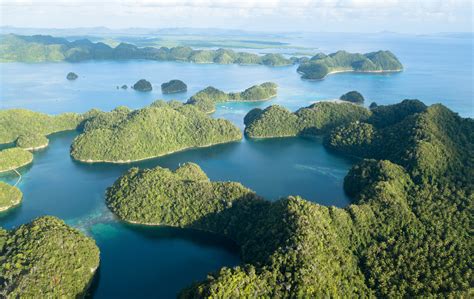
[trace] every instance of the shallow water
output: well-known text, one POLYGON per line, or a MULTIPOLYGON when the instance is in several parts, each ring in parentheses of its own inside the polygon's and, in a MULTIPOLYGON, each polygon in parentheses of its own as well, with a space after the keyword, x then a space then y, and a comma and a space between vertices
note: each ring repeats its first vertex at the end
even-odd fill
MULTIPOLYGON (((104 191, 125 171, 134 165, 142 168, 160 166, 175 169, 179 164, 190 161, 198 163, 212 180, 238 181, 270 200, 289 195, 297 195, 324 205, 346 206, 350 201, 342 190, 343 178, 354 161, 328 152, 318 139, 289 138, 238 142, 185 151, 159 158, 125 165, 97 164, 91 165, 74 162, 69 155, 69 147, 77 132, 65 132, 50 136, 50 147, 35 153, 34 163, 20 170, 24 177, 19 186, 24 195, 23 203, 12 211, 0 214, 0 227, 12 228, 43 215, 55 215, 93 236, 101 250, 101 266, 93 287, 93 296, 98 298, 141 297, 171 298, 181 289, 224 266, 233 266, 240 263, 238 248, 229 240, 205 233, 167 228, 154 228, 126 225, 117 221, 104 205, 104 191)), ((228 91, 238 91, 257 83, 272 81, 279 84, 279 95, 270 101, 258 103, 225 103, 218 105, 215 117, 223 117, 243 128, 242 118, 251 108, 279 104, 293 110, 317 100, 332 99, 352 89, 360 90, 368 99, 366 104, 375 101, 380 104, 394 103, 404 98, 418 98, 428 104, 440 102, 464 116, 473 116, 472 65, 472 39, 436 38, 400 38, 343 40, 322 36, 304 42, 325 45, 322 50, 344 49, 364 52, 388 48, 399 56, 406 69, 403 73, 385 74, 333 74, 321 81, 301 81, 295 66, 274 68, 259 66, 213 65, 150 61, 24 64, 18 63, 0 64, 0 108, 25 108, 53 114, 70 111, 83 113, 93 107, 109 111, 119 105, 140 108, 159 98, 185 100, 195 92, 209 85, 228 91), (175 78, 181 79, 188 84, 188 93, 163 96, 158 88, 161 83, 175 78), (152 93, 142 93, 131 90, 117 90, 115 86, 129 85, 142 78, 150 80, 155 87, 152 93), (64 78, 70 70, 79 74, 79 79, 71 83, 64 78)), ((0 176, 0 180, 14 184, 17 178, 10 174, 0 176)))

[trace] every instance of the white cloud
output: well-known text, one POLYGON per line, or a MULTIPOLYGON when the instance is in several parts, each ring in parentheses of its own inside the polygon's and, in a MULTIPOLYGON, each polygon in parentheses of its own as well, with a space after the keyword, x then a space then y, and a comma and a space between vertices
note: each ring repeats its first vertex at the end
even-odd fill
MULTIPOLYGON (((107 0, 51 0, 47 1, 19 0, 0 0, 1 20, 2 25, 25 25, 29 21, 31 26, 53 26, 60 27, 83 26, 94 26, 127 27, 131 26, 166 27, 193 25, 204 27, 260 27, 265 26, 277 29, 286 28, 293 30, 300 28, 307 30, 318 30, 318 25, 331 24, 333 29, 339 25, 335 22, 341 22, 341 28, 350 28, 354 30, 364 27, 368 30, 371 26, 380 30, 397 30, 403 24, 420 24, 421 28, 433 25, 433 30, 442 31, 443 27, 439 22, 447 23, 446 29, 465 31, 472 31, 472 0, 259 0, 255 1, 247 0, 122 0, 115 1, 107 0), (306 27, 304 22, 310 22, 306 27), (128 18, 125 23, 124 17, 128 18)), ((410 30, 421 29, 416 26, 410 30)))

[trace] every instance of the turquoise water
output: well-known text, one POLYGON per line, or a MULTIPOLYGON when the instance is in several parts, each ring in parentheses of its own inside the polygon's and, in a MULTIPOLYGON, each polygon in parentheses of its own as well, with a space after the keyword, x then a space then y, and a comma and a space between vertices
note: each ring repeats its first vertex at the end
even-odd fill
MULTIPOLYGON (((145 167, 161 166, 174 169, 181 163, 190 161, 198 163, 212 180, 239 181, 270 200, 289 195, 298 195, 324 205, 346 206, 350 201, 342 190, 343 178, 354 161, 328 152, 318 139, 293 138, 251 141, 245 139, 239 142, 185 151, 159 158, 126 165, 95 164, 90 165, 74 162, 69 155, 69 147, 77 132, 65 132, 50 136, 50 147, 35 153, 34 163, 20 170, 23 178, 19 185, 24 194, 24 201, 18 208, 0 215, 0 226, 10 229, 41 215, 55 215, 92 236, 101 249, 101 266, 92 289, 92 295, 97 298, 153 297, 170 298, 183 288, 224 266, 233 266, 240 263, 238 248, 230 240, 200 232, 167 228, 154 228, 126 225, 117 221, 104 205, 104 192, 122 173, 132 166, 145 167)), ((352 89, 360 90, 369 100, 382 104, 394 103, 405 98, 418 98, 429 104, 440 101, 463 116, 473 116, 472 39, 420 37, 344 40, 325 36, 304 42, 327 45, 322 50, 344 49, 365 52, 380 49, 391 49, 404 63, 406 71, 394 74, 334 74, 321 81, 301 81, 295 66, 276 68, 258 66, 212 65, 151 61, 23 64, 18 63, 0 64, 0 108, 25 108, 53 114, 70 111, 84 112, 92 108, 109 110, 121 105, 140 108, 159 98, 184 100, 197 91, 209 85, 228 91, 241 90, 257 83, 273 81, 279 84, 279 95, 270 101, 261 103, 226 103, 219 105, 214 117, 227 118, 243 129, 242 118, 251 108, 279 104, 293 110, 317 100, 332 99, 352 89), (163 96, 158 85, 175 77, 188 83, 188 93, 163 96), (117 90, 115 86, 130 85, 143 77, 153 82, 154 90, 150 93, 140 93, 133 90, 117 90), (68 82, 65 77, 70 70, 79 74, 79 80, 68 82)), ((0 177, 0 179, 13 184, 17 178, 11 173, 0 177)))

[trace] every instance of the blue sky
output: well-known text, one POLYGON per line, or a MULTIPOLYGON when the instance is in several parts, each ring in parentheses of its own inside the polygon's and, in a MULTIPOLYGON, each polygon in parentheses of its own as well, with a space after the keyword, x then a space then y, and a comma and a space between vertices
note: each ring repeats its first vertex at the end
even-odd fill
POLYGON ((0 0, 0 22, 2 26, 64 28, 105 26, 112 28, 142 27, 153 28, 186 27, 204 27, 227 28, 266 31, 305 31, 368 32, 389 31, 415 33, 448 32, 473 32, 473 0, 260 0, 256 1, 244 0, 237 1, 225 0, 121 0, 115 1, 103 0, 0 0))

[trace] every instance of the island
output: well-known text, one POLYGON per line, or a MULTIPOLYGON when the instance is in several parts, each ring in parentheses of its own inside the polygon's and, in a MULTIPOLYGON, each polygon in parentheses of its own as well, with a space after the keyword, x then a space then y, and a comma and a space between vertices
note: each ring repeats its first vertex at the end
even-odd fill
POLYGON ((72 80, 76 80, 78 77, 78 75, 77 74, 73 72, 69 72, 66 77, 68 81, 69 80, 72 81, 72 80))
POLYGON ((264 109, 256 108, 250 111, 244 118, 246 136, 253 138, 262 138, 283 137, 303 135, 315 135, 322 134, 329 131, 333 128, 340 125, 358 120, 367 119, 370 115, 370 111, 362 107, 348 103, 340 102, 341 103, 331 102, 318 102, 309 106, 293 112, 279 105, 273 105, 264 109))
POLYGON ((46 136, 39 134, 28 134, 24 135, 20 135, 17 139, 15 143, 16 146, 27 150, 33 150, 33 151, 45 148, 48 146, 49 142, 48 138, 46 136))
POLYGON ((184 82, 180 80, 175 79, 173 80, 168 81, 170 82, 166 82, 161 85, 161 89, 163 94, 168 94, 175 93, 186 92, 187 90, 187 86, 184 82))
MULTIPOLYGON (((133 168, 119 178, 106 192, 106 204, 123 221, 139 224, 171 226, 203 230, 228 237, 241 247, 242 265, 231 268, 225 267, 183 290, 180 298, 268 297, 272 298, 369 297, 409 297, 468 296, 470 291, 472 260, 470 226, 472 222, 472 179, 474 175, 472 134, 474 127, 472 119, 463 118, 439 104, 428 107, 416 100, 408 100, 394 105, 380 106, 353 122, 333 125, 331 130, 323 130, 323 137, 328 140, 325 144, 345 155, 360 155, 344 179, 344 189, 352 199, 352 204, 344 208, 328 207, 294 196, 268 202, 237 182, 212 182, 196 164, 189 163, 180 166, 174 171, 158 167, 144 170, 133 168), (362 129, 373 126, 376 137, 370 141, 370 134, 343 134, 348 130, 355 130, 359 124, 362 129), (359 153, 360 138, 367 138, 368 151, 359 153)), ((351 104, 344 105, 362 108, 351 104)))
POLYGON ((16 169, 25 166, 29 164, 33 161, 33 154, 27 150, 17 147, 13 147, 15 148, 11 148, 5 149, 0 151, 0 173, 16 169))
POLYGON ((398 72, 403 70, 403 66, 395 55, 389 51, 380 51, 363 54, 355 53, 349 53, 345 51, 339 51, 328 55, 321 53, 315 55, 310 60, 299 65, 297 71, 301 74, 303 79, 318 80, 324 79, 329 74, 343 72, 358 72, 373 73, 398 72))
POLYGON ((147 92, 152 90, 152 86, 150 82, 144 79, 141 79, 139 80, 131 87, 135 90, 143 92, 147 92))
POLYGON ((357 104, 362 104, 364 101, 365 100, 361 93, 360 93, 357 91, 350 91, 340 96, 340 100, 349 102, 357 104))
POLYGON ((23 196, 21 191, 16 187, 0 181, 0 212, 2 212, 8 210, 13 207, 18 205, 21 201, 23 196))
POLYGON ((214 87, 210 86, 200 91, 187 100, 186 104, 191 104, 196 106, 203 111, 207 113, 211 113, 215 111, 215 105, 216 103, 232 101, 250 102, 257 101, 266 101, 276 96, 278 85, 272 82, 266 82, 261 84, 252 86, 241 92, 236 92, 226 93, 214 87))
POLYGON ((61 61, 76 62, 92 60, 120 60, 141 59, 161 61, 177 61, 199 63, 238 64, 257 64, 277 67, 278 66, 288 66, 293 64, 292 60, 286 58, 280 54, 275 54, 271 53, 263 55, 259 55, 246 52, 236 52, 230 49, 204 50, 193 49, 189 47, 181 46, 169 48, 165 47, 156 48, 154 47, 147 47, 141 48, 129 43, 120 43, 116 47, 112 47, 102 42, 94 43, 87 39, 69 41, 64 38, 55 37, 47 35, 38 35, 28 36, 12 34, 0 35, 0 43, 3 45, 0 49, 0 62, 56 62, 61 61))
POLYGON ((128 86, 125 84, 121 86, 121 89, 125 90, 128 89, 128 86))
POLYGON ((7 231, 0 228, 0 282, 2 283, 1 294, 7 298, 36 298, 40 297, 61 298, 80 298, 84 296, 99 265, 99 250, 93 239, 86 236, 78 230, 70 227, 57 218, 50 216, 38 218, 11 231, 7 231))
POLYGON ((44 145, 45 138, 38 137, 38 135, 45 136, 58 132, 64 131, 75 130, 87 116, 87 114, 82 115, 75 113, 65 113, 54 116, 28 110, 24 109, 9 109, 5 110, 0 110, 0 144, 13 143, 17 141, 20 136, 24 136, 20 142, 27 141, 24 139, 29 139, 28 143, 32 142, 35 146, 44 145))
POLYGON ((85 121, 83 128, 83 133, 76 137, 71 146, 71 155, 75 160, 92 163, 97 162, 126 163, 153 158, 190 148, 203 147, 240 140, 242 136, 240 130, 229 121, 222 119, 213 119, 192 105, 185 105, 181 103, 172 102, 168 104, 163 101, 141 109, 132 111, 125 107, 120 107, 110 112, 97 112, 96 116, 85 121))

